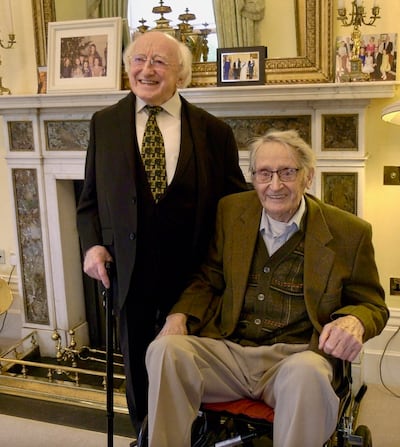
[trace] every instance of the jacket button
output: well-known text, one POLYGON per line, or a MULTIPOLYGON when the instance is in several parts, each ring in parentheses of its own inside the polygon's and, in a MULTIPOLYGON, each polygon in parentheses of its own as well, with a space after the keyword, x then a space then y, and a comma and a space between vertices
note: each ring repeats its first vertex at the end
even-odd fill
POLYGON ((257 298, 259 301, 263 301, 265 299, 265 295, 261 293, 259 294, 258 294, 257 298))
POLYGON ((264 273, 269 273, 270 272, 270 268, 266 266, 265 266, 263 270, 264 273))
POLYGON ((256 325, 260 325, 261 323, 261 319, 256 318, 254 321, 254 322, 256 325))
POLYGON ((131 240, 135 240, 136 236, 136 234, 134 233, 130 233, 129 236, 130 241, 131 240))

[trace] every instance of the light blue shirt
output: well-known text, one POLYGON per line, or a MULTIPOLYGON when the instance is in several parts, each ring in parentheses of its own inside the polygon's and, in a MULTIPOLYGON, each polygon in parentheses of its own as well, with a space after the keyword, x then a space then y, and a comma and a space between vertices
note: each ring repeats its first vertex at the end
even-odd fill
POLYGON ((271 256, 300 228, 301 221, 306 210, 306 206, 304 197, 303 195, 298 209, 291 219, 287 223, 274 220, 267 213, 265 209, 263 209, 260 225, 260 231, 270 256, 271 256))

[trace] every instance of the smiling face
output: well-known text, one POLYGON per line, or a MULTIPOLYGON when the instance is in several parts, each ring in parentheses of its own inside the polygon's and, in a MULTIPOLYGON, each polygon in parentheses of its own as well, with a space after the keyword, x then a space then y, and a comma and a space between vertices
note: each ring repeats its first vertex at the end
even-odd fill
POLYGON ((136 39, 131 55, 131 61, 136 55, 147 61, 139 66, 130 61, 127 71, 131 88, 134 94, 150 105, 161 105, 173 96, 177 88, 181 85, 179 51, 178 42, 170 38, 161 32, 148 32, 136 39), (150 61, 158 58, 166 62, 166 65, 162 67, 153 65, 150 61))
POLYGON ((255 175, 253 175, 253 184, 262 205, 270 217, 278 221, 284 222, 288 222, 298 209, 302 197, 306 188, 311 186, 313 171, 309 172, 302 168, 296 158, 294 151, 282 143, 271 141, 262 144, 257 151, 254 168, 255 171, 263 170, 274 171, 286 168, 300 168, 295 179, 291 181, 282 182, 279 178, 277 173, 274 173, 270 182, 266 183, 258 183, 255 175))

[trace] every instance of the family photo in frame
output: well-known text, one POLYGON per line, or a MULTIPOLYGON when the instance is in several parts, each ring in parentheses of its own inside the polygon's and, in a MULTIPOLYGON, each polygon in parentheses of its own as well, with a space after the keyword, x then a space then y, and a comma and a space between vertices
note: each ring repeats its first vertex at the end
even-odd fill
MULTIPOLYGON (((360 51, 359 57, 361 61, 361 72, 369 76, 370 81, 392 81, 396 80, 397 53, 397 33, 381 33, 379 34, 366 34, 361 36, 360 51)), ((353 48, 353 43, 351 35, 337 37, 336 43, 336 51, 335 76, 336 82, 343 82, 342 79, 346 79, 345 76, 349 74, 351 70, 351 60, 353 48)))
POLYGON ((122 38, 121 18, 115 17, 113 18, 83 20, 64 22, 50 22, 48 26, 48 53, 49 57, 47 71, 47 93, 60 92, 99 91, 119 90, 121 78, 122 38))
POLYGON ((263 46, 256 47, 226 48, 217 48, 217 86, 236 85, 253 85, 251 84, 261 85, 265 83, 265 59, 267 55, 267 48, 263 46))

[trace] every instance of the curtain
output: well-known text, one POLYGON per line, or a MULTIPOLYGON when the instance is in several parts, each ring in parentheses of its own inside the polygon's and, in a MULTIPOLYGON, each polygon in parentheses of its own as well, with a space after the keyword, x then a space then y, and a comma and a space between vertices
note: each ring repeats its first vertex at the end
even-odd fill
POLYGON ((103 18, 110 17, 122 17, 122 34, 123 50, 130 44, 131 39, 127 17, 128 7, 128 0, 98 0, 99 6, 99 16, 103 18))
POLYGON ((219 47, 239 47, 259 45, 258 38, 258 22, 264 18, 265 0, 213 0, 214 13, 215 17, 219 47))
POLYGON ((127 14, 128 0, 100 0, 100 17, 121 17, 126 20, 127 14))

